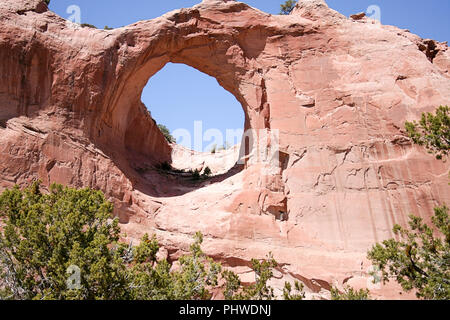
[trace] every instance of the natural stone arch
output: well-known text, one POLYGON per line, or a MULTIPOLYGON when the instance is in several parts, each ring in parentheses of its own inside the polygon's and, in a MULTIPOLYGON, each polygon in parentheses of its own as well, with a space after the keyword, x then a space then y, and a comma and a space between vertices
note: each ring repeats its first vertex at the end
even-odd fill
MULTIPOLYGON (((119 65, 115 81, 109 85, 115 88, 104 101, 108 102, 103 107, 105 116, 98 126, 107 131, 113 127, 115 134, 122 135, 126 149, 152 158, 157 154, 157 161, 167 160, 169 153, 166 147, 162 146, 160 135, 153 131, 149 134, 148 129, 154 127, 154 122, 148 115, 140 99, 142 91, 149 79, 170 62, 185 64, 216 79, 223 88, 233 94, 242 106, 245 117, 244 130, 268 128, 269 106, 265 100, 263 78, 254 59, 262 53, 268 33, 261 25, 249 30, 239 31, 227 28, 214 29, 216 22, 201 16, 198 8, 184 9, 173 15, 168 15, 158 18, 161 22, 156 30, 154 21, 142 22, 135 29, 131 28, 119 37, 116 44, 119 53, 124 46, 128 52, 127 60, 123 65, 119 65), (146 137, 144 141, 135 139, 135 137, 146 137)), ((219 1, 216 12, 238 13, 249 6, 242 3, 221 7, 219 1)), ((117 61, 121 58, 113 57, 113 60, 117 61)), ((266 15, 258 11, 257 15, 266 15)))

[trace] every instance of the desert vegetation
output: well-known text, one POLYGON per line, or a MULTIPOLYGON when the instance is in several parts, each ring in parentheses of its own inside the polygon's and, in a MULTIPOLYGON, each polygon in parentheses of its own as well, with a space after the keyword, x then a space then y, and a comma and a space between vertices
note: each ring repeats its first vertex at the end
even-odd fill
MULTIPOLYGON (((171 167, 173 166, 167 162, 162 162, 154 167, 161 173, 166 174, 170 174, 186 178, 190 178, 191 180, 196 181, 205 180, 212 177, 213 173, 211 169, 207 166, 202 170, 196 169, 182 170, 171 167)), ((148 168, 137 168, 137 172, 141 174, 145 174, 151 168, 147 167, 148 168)))
MULTIPOLYGON (((0 201, 0 298, 5 299, 125 299, 129 300, 174 299, 211 299, 214 292, 221 291, 226 300, 270 300, 275 298, 274 289, 268 284, 278 264, 270 253, 265 259, 252 259, 251 266, 256 280, 250 285, 243 285, 238 275, 205 255, 201 248, 203 237, 199 232, 195 235, 188 254, 179 259, 177 268, 173 268, 173 264, 157 257, 160 246, 155 236, 144 235, 137 246, 123 241, 117 218, 112 217, 113 205, 106 200, 102 192, 86 188, 79 190, 54 184, 47 193, 41 191, 41 184, 37 182, 22 190, 17 186, 1 193, 0 201)), ((450 227, 447 205, 435 208, 431 227, 418 217, 410 216, 409 227, 394 226, 395 238, 375 244, 367 256, 382 272, 382 281, 397 281, 405 291, 415 290, 419 299, 450 299, 450 227)), ((440 107, 435 114, 423 114, 420 124, 406 122, 406 128, 413 141, 426 147, 444 162, 448 149, 448 107, 440 107)), ((369 290, 346 287, 343 292, 333 287, 330 294, 333 300, 371 300, 369 290)), ((282 298, 289 300, 301 300, 305 298, 304 285, 298 282, 293 284, 285 282, 282 298)), ((211 169, 205 168, 203 174, 198 171, 192 172, 193 180, 211 176, 211 169)), ((170 170, 170 164, 161 165, 161 170, 170 170)))
MULTIPOLYGON (((417 110, 448 103, 450 50, 444 39, 448 28, 436 27, 431 35, 442 40, 422 39, 425 23, 411 23, 418 36, 395 25, 424 12, 422 7, 409 6, 405 17, 404 6, 385 7, 375 4, 358 8, 359 13, 346 17, 355 6, 331 4, 347 14, 339 14, 320 0, 282 0, 276 3, 278 17, 268 3, 269 13, 229 1, 205 1, 197 7, 170 11, 159 19, 152 16, 153 2, 146 2, 142 10, 130 5, 118 15, 106 13, 115 6, 61 3, 47 11, 50 0, 2 0, 0 5, 2 44, 1 80, 0 225, 0 299, 37 300, 101 299, 105 300, 198 299, 271 299, 302 300, 314 296, 339 300, 366 300, 375 297, 405 298, 399 289, 426 300, 449 300, 449 258, 448 179, 449 128, 448 105, 420 115, 417 110), (166 62, 185 64, 212 77, 241 103, 245 118, 244 128, 281 133, 264 146, 281 146, 272 171, 252 159, 253 151, 269 151, 253 143, 239 153, 223 152, 216 157, 192 152, 190 159, 175 146, 170 131, 144 112, 144 86, 166 62), (374 279, 399 285, 369 292, 364 284, 368 275, 365 255, 375 271, 374 279), (96 30, 94 25, 69 23, 89 16, 101 29, 103 18, 112 17, 116 25, 128 25, 111 32, 96 30), (244 162, 231 168, 221 166, 236 155, 244 162), (136 13, 145 20, 129 24, 136 13), (50 185, 52 181, 63 181, 69 186, 50 185), (85 188, 81 186, 94 186, 108 192, 85 188), (403 125, 397 121, 406 117, 410 120, 403 125), (168 160, 170 149, 174 149, 172 162, 168 160), (41 176, 45 183, 31 182, 41 176), (381 26, 382 17, 390 26, 381 26), (198 232, 207 229, 207 238, 198 232)), ((439 21, 446 21, 441 5, 425 4, 439 21)), ((188 97, 171 85, 162 87, 165 93, 188 97)), ((211 113, 223 125, 228 125, 229 109, 224 107, 225 117, 211 113)), ((186 80, 202 91, 205 95, 210 93, 208 87, 186 80)), ((166 114, 170 117, 186 114, 184 110, 166 114)), ((220 142, 211 152, 221 151, 220 142)))
POLYGON ((83 23, 79 25, 84 28, 89 28, 96 29, 98 28, 94 25, 87 23, 83 23))
POLYGON ((291 13, 295 6, 297 2, 298 1, 292 0, 288 0, 281 4, 280 7, 280 14, 283 15, 288 15, 291 13))
POLYGON ((423 222, 422 218, 411 215, 408 228, 403 228, 397 224, 393 230, 398 239, 389 239, 375 245, 368 253, 368 257, 382 272, 382 281, 396 280, 406 292, 415 289, 417 297, 430 300, 450 300, 450 224, 447 206, 434 208, 434 215, 432 219, 434 225, 430 226, 423 222))
POLYGON ((105 200, 104 195, 99 191, 88 189, 77 190, 59 185, 52 185, 48 194, 41 192, 40 184, 36 182, 22 191, 18 187, 4 191, 0 197, 0 217, 3 228, 0 233, 0 298, 5 299, 119 299, 135 300, 172 299, 178 300, 189 299, 210 299, 214 288, 218 287, 219 280, 223 280, 224 294, 227 299, 270 299, 274 298, 273 289, 266 282, 273 276, 272 269, 278 265, 270 255, 264 260, 252 259, 252 267, 256 276, 255 283, 249 286, 243 286, 237 275, 228 270, 222 270, 222 266, 206 256, 200 248, 204 238, 199 232, 195 235, 188 254, 178 260, 179 265, 175 270, 170 262, 157 258, 159 247, 156 237, 143 236, 139 244, 135 246, 122 241, 117 219, 112 217, 112 204, 105 200))
POLYGON ((346 286, 348 287, 345 287, 343 292, 339 291, 338 289, 334 288, 331 289, 331 299, 334 300, 369 300, 371 299, 370 294, 368 289, 364 289, 356 290, 353 288, 346 286))
POLYGON ((435 113, 423 113, 420 121, 406 122, 405 126, 408 136, 417 144, 426 147, 429 152, 435 155, 437 159, 443 159, 448 155, 450 148, 450 127, 449 106, 439 106, 435 113))

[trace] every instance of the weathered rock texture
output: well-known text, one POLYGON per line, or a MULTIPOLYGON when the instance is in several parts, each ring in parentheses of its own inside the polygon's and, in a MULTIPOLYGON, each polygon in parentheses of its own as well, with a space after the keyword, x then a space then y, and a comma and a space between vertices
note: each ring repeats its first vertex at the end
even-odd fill
MULTIPOLYGON (((448 182, 449 165, 432 157, 405 138, 402 129, 405 122, 450 101, 450 53, 446 44, 424 39, 396 27, 384 26, 363 16, 349 19, 330 9, 321 0, 303 0, 289 16, 270 15, 236 1, 205 1, 192 8, 173 11, 159 18, 110 31, 82 28, 55 15, 40 0, 1 0, 0 8, 0 186, 25 185, 38 177, 45 185, 56 182, 78 187, 87 186, 103 190, 116 205, 116 212, 128 236, 137 238, 145 232, 157 234, 173 260, 187 247, 193 233, 199 229, 205 236, 205 251, 247 276, 250 257, 263 257, 271 250, 280 264, 276 282, 295 278, 303 280, 312 294, 324 295, 331 285, 366 286, 369 278, 366 251, 375 242, 392 236, 391 229, 395 223, 405 224, 410 212, 429 220, 434 205, 450 201, 448 182), (243 168, 238 166, 203 183, 195 183, 154 169, 155 164, 171 160, 172 147, 168 145, 140 100, 142 90, 148 80, 168 62, 184 63, 212 76, 241 102, 246 117, 245 128, 279 130, 281 169, 267 174, 264 164, 248 162, 243 168)), ((373 289, 373 294, 388 298, 399 298, 398 291, 387 286, 373 289)))

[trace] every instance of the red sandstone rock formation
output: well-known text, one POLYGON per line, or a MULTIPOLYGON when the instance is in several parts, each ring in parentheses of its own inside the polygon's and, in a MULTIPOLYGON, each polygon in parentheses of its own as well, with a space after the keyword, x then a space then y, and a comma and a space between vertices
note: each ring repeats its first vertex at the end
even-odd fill
MULTIPOLYGON (((2 0, 0 6, 0 188, 26 184, 39 177, 45 185, 55 182, 81 187, 86 186, 103 190, 114 203, 123 228, 134 239, 146 232, 156 233, 172 259, 176 259, 197 229, 205 234, 205 252, 247 276, 250 257, 263 257, 271 250, 280 265, 274 284, 281 286, 284 280, 302 279, 311 293, 324 296, 331 285, 366 286, 369 278, 366 252, 373 243, 392 236, 391 229, 395 223, 405 224, 410 213, 429 219, 434 205, 450 201, 448 182, 449 165, 435 159, 406 139, 402 131, 403 123, 450 101, 450 53, 446 44, 424 39, 395 27, 382 25, 363 16, 350 19, 328 8, 323 0, 303 0, 289 16, 270 15, 235 1, 205 1, 192 8, 173 11, 159 18, 108 31, 84 28, 66 21, 48 10, 42 0, 2 0), (266 164, 247 161, 244 169, 238 166, 203 183, 193 184, 154 169, 154 165, 171 159, 172 151, 139 98, 147 80, 169 62, 184 63, 212 76, 241 102, 246 117, 245 128, 279 131, 280 151, 280 169, 269 171, 266 164)), ((373 288, 373 295, 388 298, 400 298, 397 288, 373 288)))

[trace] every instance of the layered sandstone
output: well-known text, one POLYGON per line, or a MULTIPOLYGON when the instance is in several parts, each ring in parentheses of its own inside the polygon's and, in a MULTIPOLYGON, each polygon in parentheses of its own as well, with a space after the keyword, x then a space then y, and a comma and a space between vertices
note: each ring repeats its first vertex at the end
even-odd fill
MULTIPOLYGON (((114 203, 123 228, 132 239, 146 233, 156 233, 171 259, 176 259, 187 246, 193 233, 199 229, 205 236, 205 251, 211 256, 234 268, 246 279, 250 259, 272 251, 280 266, 276 275, 277 287, 286 279, 304 281, 310 293, 325 296, 331 285, 367 286, 369 265, 364 255, 374 242, 393 236, 391 230, 395 223, 405 224, 410 213, 429 219, 435 205, 450 201, 448 183, 449 165, 434 158, 405 138, 402 128, 405 122, 450 101, 450 52, 446 44, 418 37, 405 30, 382 25, 359 14, 349 19, 331 9, 321 0, 302 0, 289 16, 270 15, 236 1, 204 1, 192 8, 173 11, 159 18, 108 31, 80 27, 54 15, 41 0, 3 0, 0 5, 0 185, 2 189, 16 184, 25 185, 38 177, 46 185, 55 182, 81 187, 86 186, 103 190, 114 203), (213 77, 241 103, 246 117, 245 128, 279 132, 279 167, 268 169, 267 164, 247 160, 227 171, 217 165, 214 177, 204 182, 194 183, 180 176, 164 173, 155 167, 162 162, 184 163, 167 143, 139 97, 148 80, 169 62, 187 64, 213 77)), ((398 291, 388 287, 375 287, 372 294, 388 298, 399 298, 398 291)), ((208 162, 197 155, 194 162, 201 168, 208 162)))

